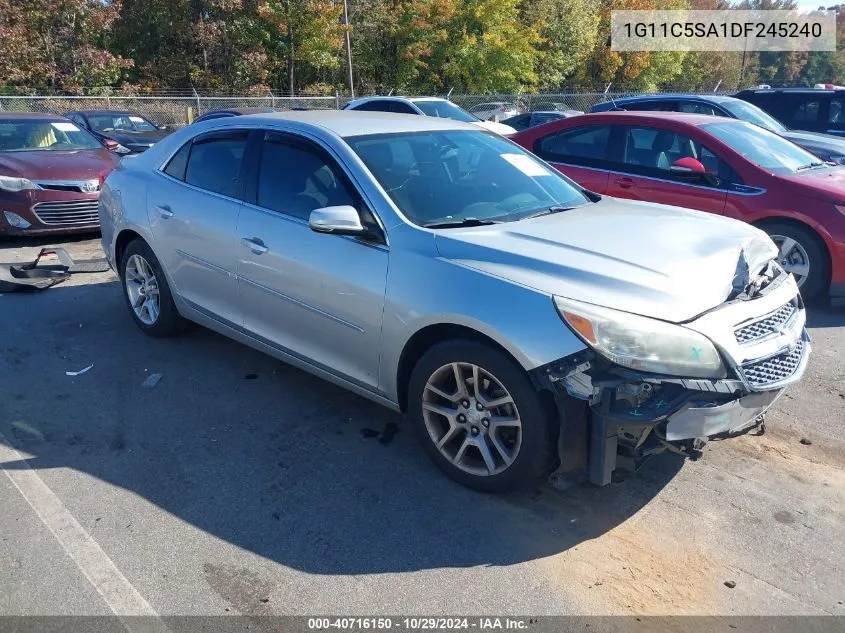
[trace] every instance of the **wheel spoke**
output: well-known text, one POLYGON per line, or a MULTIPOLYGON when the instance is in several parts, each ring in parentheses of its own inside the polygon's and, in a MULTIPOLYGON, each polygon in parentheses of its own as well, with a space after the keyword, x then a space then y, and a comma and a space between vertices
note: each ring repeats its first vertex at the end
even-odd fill
POLYGON ((786 258, 796 245, 796 241, 793 239, 788 237, 784 237, 779 249, 779 258, 782 260, 786 258))
POLYGON ((453 394, 449 394, 430 383, 425 386, 428 390, 441 397, 452 402, 457 402, 460 398, 460 390, 453 394))
POLYGON ((484 400, 483 394, 481 392, 481 387, 479 371, 479 367, 476 365, 472 365, 472 369, 473 389, 475 398, 480 401, 484 400))
POLYGON ((489 427, 491 434, 494 429, 504 427, 521 427, 521 422, 519 417, 509 416, 490 416, 490 425, 489 427))
POLYGON ((512 458, 506 449, 501 443, 500 439, 495 435, 491 433, 489 436, 489 439, 507 466, 511 465, 512 458))
POLYGON ((146 296, 145 298, 144 295, 139 294, 133 302, 133 308, 137 309, 141 308, 146 300, 146 296))
POLYGON ((480 452, 487 468, 490 474, 493 474, 496 470, 496 464, 487 442, 485 438, 481 437, 476 445, 480 452))
POLYGON ((159 312, 157 302, 149 298, 148 299, 145 305, 147 309, 147 312, 153 324, 157 319, 159 312))
POLYGON ((454 438, 460 429, 457 425, 451 424, 448 430, 439 441, 437 444, 438 449, 442 450, 445 445, 454 438))
POLYGON ((788 263, 782 267, 788 272, 791 273, 797 277, 806 277, 809 273, 809 265, 804 263, 798 264, 792 264, 788 263))
POLYGON ((424 410, 426 410, 442 416, 446 418, 451 422, 455 417, 457 413, 457 409, 450 408, 439 404, 428 402, 423 402, 422 406, 424 410))
POLYGON ((489 409, 493 409, 504 405, 512 403, 513 401, 510 395, 506 394, 507 395, 491 400, 483 400, 483 404, 489 409))
POLYGON ((455 455, 453 459, 453 463, 459 464, 463 458, 468 448, 471 444, 470 437, 466 436, 461 446, 455 455))
POLYGON ((132 281, 138 283, 142 283, 143 279, 135 268, 131 268, 127 267, 126 272, 128 278, 132 281))
POLYGON ((466 397, 469 395, 467 389, 466 382, 462 374, 462 372, 458 363, 452 363, 452 369, 456 380, 457 390, 456 394, 459 398, 462 397, 466 397))

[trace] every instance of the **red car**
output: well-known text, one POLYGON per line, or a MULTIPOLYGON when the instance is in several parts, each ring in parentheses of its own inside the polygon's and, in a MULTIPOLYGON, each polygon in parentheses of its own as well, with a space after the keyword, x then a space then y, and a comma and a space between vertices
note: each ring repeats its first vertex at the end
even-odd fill
POLYGON ((45 114, 0 112, 0 235, 86 232, 99 228, 98 205, 101 185, 106 176, 118 163, 119 157, 107 149, 89 133, 64 117, 45 114))
POLYGON ((805 298, 828 291, 834 296, 845 296, 845 167, 830 165, 783 138, 753 124, 734 119, 682 113, 610 112, 560 120, 524 131, 510 138, 544 159, 585 188, 600 194, 690 208, 744 220, 766 231, 780 248, 780 259, 785 269, 793 273, 805 298))

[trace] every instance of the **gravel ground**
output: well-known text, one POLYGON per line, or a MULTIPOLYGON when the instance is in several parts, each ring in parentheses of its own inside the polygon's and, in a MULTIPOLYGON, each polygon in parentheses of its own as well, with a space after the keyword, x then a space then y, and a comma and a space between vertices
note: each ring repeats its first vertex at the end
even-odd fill
MULTIPOLYGON (((82 275, 38 295, 0 295, 0 469, 0 614, 108 614, 118 605, 125 613, 192 614, 658 614, 844 614, 845 442, 845 309, 816 306, 809 313, 814 352, 807 376, 769 412, 767 434, 711 443, 697 463, 662 454, 625 482, 600 489, 586 486, 562 493, 544 486, 527 493, 493 497, 465 490, 440 475, 415 444, 399 415, 199 327, 177 339, 153 340, 140 333, 129 318, 112 273, 82 275), (141 386, 153 374, 162 374, 155 388, 141 386), (78 377, 65 374, 94 365, 78 377)), ((0 243, 0 261, 26 261, 43 242, 0 243)), ((99 241, 79 238, 67 244, 75 258, 98 257, 99 241)))

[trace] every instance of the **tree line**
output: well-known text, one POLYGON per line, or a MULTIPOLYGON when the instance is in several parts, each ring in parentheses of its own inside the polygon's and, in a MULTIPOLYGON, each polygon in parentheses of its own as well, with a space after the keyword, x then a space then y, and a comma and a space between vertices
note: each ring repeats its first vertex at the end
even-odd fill
MULTIPOLYGON (((343 16, 344 0, 0 0, 0 91, 15 93, 95 93, 109 87, 135 93, 169 90, 248 94, 300 92, 321 93, 347 92, 345 36, 349 32, 355 92, 433 94, 452 90, 465 93, 551 91, 574 87, 595 89, 612 83, 614 90, 699 90, 728 89, 760 83, 789 85, 823 82, 845 83, 845 52, 743 54, 726 52, 615 52, 609 47, 610 11, 616 9, 655 9, 794 8, 794 0, 616 0, 348 0, 348 27, 343 16)), ((837 13, 838 42, 845 33, 845 4, 826 8, 837 13)))

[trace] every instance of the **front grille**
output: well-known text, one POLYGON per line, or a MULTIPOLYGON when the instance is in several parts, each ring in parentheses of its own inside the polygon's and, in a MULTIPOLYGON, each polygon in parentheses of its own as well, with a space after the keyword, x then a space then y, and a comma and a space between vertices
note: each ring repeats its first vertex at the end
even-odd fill
POLYGON ((764 360, 751 362, 742 366, 742 371, 749 384, 753 387, 764 387, 787 379, 793 375, 800 365, 803 355, 805 344, 802 340, 798 340, 794 348, 764 360))
POLYGON ((98 212, 98 199, 88 199, 86 200, 78 200, 45 202, 34 205, 32 210, 41 222, 46 225, 74 228, 96 227, 99 223, 98 212))
POLYGON ((38 181, 36 184, 44 190, 63 191, 67 192, 86 193, 93 193, 100 189, 98 180, 83 180, 81 181, 38 181))
POLYGON ((798 309, 794 301, 791 301, 764 318, 737 329, 734 332, 736 340, 741 344, 745 344, 779 334, 781 326, 789 321, 798 309))

